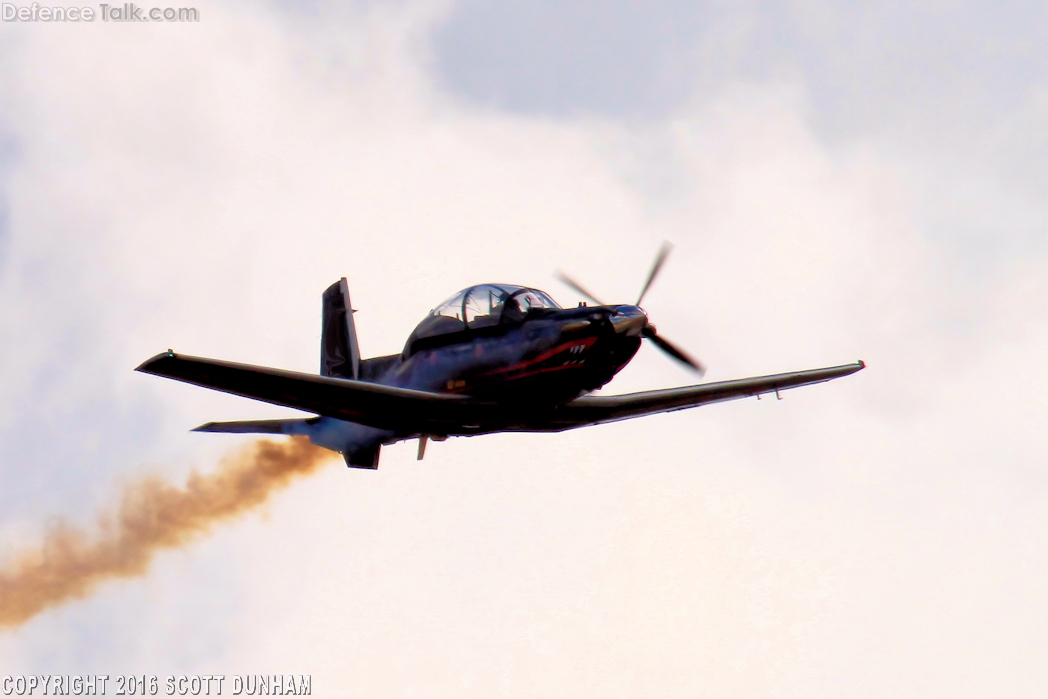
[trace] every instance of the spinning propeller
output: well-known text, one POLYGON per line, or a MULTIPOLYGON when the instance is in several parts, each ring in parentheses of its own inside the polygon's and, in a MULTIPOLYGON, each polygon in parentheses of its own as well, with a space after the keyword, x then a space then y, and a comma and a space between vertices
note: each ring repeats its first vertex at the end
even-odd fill
MULTIPOLYGON (((702 364, 662 337, 658 335, 654 325, 646 324, 641 333, 644 337, 650 340, 661 350, 675 359, 685 364, 701 375, 705 372, 705 368, 702 364)), ((658 253, 635 305, 639 307, 641 303, 664 263, 672 247, 670 243, 664 242, 658 253)), ((595 303, 602 306, 606 305, 578 283, 564 273, 558 270, 557 275, 558 279, 595 303)))

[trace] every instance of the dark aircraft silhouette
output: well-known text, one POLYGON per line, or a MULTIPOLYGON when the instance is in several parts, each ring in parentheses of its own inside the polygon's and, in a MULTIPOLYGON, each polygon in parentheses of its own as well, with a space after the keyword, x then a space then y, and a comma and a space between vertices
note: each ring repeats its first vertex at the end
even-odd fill
POLYGON ((463 290, 431 311, 409 336, 402 353, 361 360, 345 277, 324 291, 320 376, 176 354, 169 350, 139 365, 139 371, 317 414, 312 418, 211 423, 197 427, 195 431, 305 435, 315 444, 342 453, 349 467, 377 469, 381 445, 418 437, 418 459, 423 456, 427 440, 503 432, 553 432, 769 393, 838 378, 863 369, 864 362, 812 370, 614 396, 585 395, 609 382, 633 357, 644 338, 701 374, 703 366, 658 334, 640 304, 665 260, 669 246, 662 247, 635 305, 606 305, 564 274, 559 278, 598 305, 562 309, 547 294, 536 289, 502 284, 483 284, 463 290))

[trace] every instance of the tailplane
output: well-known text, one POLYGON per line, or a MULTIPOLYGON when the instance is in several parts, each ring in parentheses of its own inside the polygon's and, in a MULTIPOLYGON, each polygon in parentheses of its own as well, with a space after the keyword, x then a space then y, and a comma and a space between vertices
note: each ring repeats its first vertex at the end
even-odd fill
POLYGON ((230 433, 272 434, 297 435, 305 435, 310 433, 310 419, 290 419, 286 420, 274 419, 272 420, 258 420, 223 422, 209 422, 193 429, 192 431, 205 432, 230 433))
POLYGON ((234 421, 228 422, 210 422, 197 427, 192 431, 219 433, 297 435, 306 435, 314 445, 340 452, 349 467, 374 470, 378 468, 382 443, 395 441, 393 433, 325 417, 314 418, 234 421))
POLYGON ((360 370, 360 356, 350 300, 347 279, 343 278, 325 290, 323 297, 323 318, 321 348, 321 375, 341 378, 358 379, 360 370))

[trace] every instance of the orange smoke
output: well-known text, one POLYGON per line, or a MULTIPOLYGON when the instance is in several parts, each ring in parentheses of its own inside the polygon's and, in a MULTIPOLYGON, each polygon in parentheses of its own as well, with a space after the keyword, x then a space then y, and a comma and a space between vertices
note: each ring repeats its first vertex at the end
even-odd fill
POLYGON ((223 460, 213 474, 192 473, 183 489, 153 478, 131 487, 124 495, 115 519, 102 521, 101 534, 92 540, 80 530, 60 526, 49 534, 40 548, 23 552, 0 571, 0 628, 17 626, 50 607, 86 596, 95 586, 109 579, 144 575, 157 551, 184 545, 218 523, 264 503, 277 490, 289 484, 294 478, 312 473, 334 453, 311 445, 306 437, 294 437, 286 442, 259 441, 243 452, 223 460))

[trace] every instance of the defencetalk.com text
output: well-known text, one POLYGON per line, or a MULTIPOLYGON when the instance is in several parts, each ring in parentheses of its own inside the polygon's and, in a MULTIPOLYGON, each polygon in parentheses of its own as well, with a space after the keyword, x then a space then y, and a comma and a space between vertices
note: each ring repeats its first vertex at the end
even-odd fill
POLYGON ((0 17, 5 22, 93 22, 100 18, 103 22, 197 22, 201 19, 199 11, 196 7, 163 8, 155 7, 147 9, 134 3, 112 4, 98 4, 97 8, 88 6, 42 6, 35 2, 29 5, 19 6, 9 3, 0 3, 0 17))

